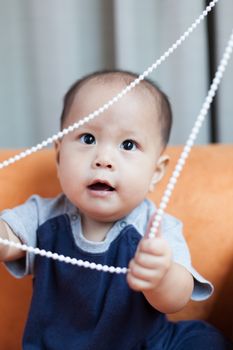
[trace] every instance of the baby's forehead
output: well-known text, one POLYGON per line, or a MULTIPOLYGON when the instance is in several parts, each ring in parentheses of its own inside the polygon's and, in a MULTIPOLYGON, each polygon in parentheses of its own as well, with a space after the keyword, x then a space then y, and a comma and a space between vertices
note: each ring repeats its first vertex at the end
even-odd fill
MULTIPOLYGON (((101 127, 106 124, 108 120, 112 123, 118 124, 122 124, 122 130, 132 130, 129 122, 133 124, 138 123, 139 120, 143 120, 143 125, 150 123, 152 128, 156 127, 157 131, 159 117, 157 107, 155 109, 154 98, 148 90, 141 85, 131 91, 125 96, 123 98, 116 102, 99 118, 95 118, 92 123, 101 127)), ((103 102, 108 102, 106 99, 114 97, 126 86, 128 82, 118 77, 114 77, 114 79, 99 79, 99 77, 95 77, 83 85, 78 95, 77 94, 76 106, 79 112, 93 112, 93 106, 101 106, 103 102), (89 103, 91 103, 91 108, 89 104, 89 103)), ((142 133, 144 130, 140 129, 142 133)))
MULTIPOLYGON (((111 99, 115 98, 119 93, 129 85, 130 81, 123 79, 120 77, 115 77, 112 79, 108 78, 102 79, 102 77, 95 77, 89 80, 88 80, 82 84, 76 93, 75 99, 77 103, 77 107, 84 103, 86 105, 88 102, 93 101, 97 102, 95 106, 102 107, 102 104, 108 103, 111 99)), ((117 101, 115 101, 111 108, 118 108, 118 104, 123 105, 130 103, 139 102, 136 104, 145 106, 153 113, 154 117, 159 117, 160 113, 160 102, 156 92, 152 92, 144 83, 140 83, 140 84, 130 91, 117 101)))
MULTIPOLYGON (((110 73, 112 74, 100 75, 92 77, 91 77, 83 81, 80 85, 77 92, 81 90, 84 87, 88 87, 92 86, 97 88, 100 87, 108 89, 109 87, 113 87, 114 86, 119 87, 123 89, 127 86, 131 84, 136 78, 136 77, 125 74, 119 73, 110 73)), ((153 86, 148 82, 143 80, 133 88, 132 88, 130 92, 140 93, 149 95, 154 97, 152 98, 157 98, 159 94, 159 91, 153 86)))
MULTIPOLYGON (((76 98, 78 98, 81 94, 81 98, 85 98, 87 96, 91 94, 99 93, 101 89, 102 92, 107 91, 110 89, 114 92, 113 98, 117 95, 124 89, 133 81, 134 81, 134 77, 115 73, 106 75, 95 76, 90 78, 82 82, 78 88, 76 92, 76 98)), ((126 93, 125 97, 127 100, 127 95, 129 94, 140 100, 148 106, 151 106, 151 109, 155 109, 155 113, 160 116, 161 108, 161 100, 159 92, 156 88, 146 81, 142 81, 128 93, 126 93)))

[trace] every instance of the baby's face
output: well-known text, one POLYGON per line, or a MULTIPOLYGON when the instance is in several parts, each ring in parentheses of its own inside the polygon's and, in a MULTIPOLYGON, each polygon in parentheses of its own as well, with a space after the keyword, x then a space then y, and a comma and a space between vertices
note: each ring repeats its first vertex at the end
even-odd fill
MULTIPOLYGON (((142 201, 146 196, 154 174, 159 176, 160 169, 158 165, 161 148, 160 134, 155 107, 151 96, 145 92, 133 91, 122 98, 119 102, 114 104, 108 111, 64 137, 57 147, 58 157, 58 174, 63 191, 69 199, 80 211, 83 215, 102 222, 112 222, 126 215, 142 201)), ((64 127, 74 123, 95 110, 114 96, 124 87, 122 83, 114 83, 90 82, 83 86, 76 96, 66 120, 64 127)))

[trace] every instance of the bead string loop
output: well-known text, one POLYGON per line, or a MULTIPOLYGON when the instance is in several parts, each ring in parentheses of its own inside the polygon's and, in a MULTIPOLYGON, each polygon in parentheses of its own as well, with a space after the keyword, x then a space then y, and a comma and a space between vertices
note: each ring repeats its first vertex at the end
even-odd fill
MULTIPOLYGON (((204 120, 215 95, 228 63, 233 49, 233 29, 232 32, 217 70, 203 105, 177 163, 170 179, 167 185, 156 214, 149 233, 150 238, 154 237, 156 234, 166 207, 182 170, 204 120)), ((190 27, 162 57, 158 60, 141 75, 111 100, 98 110, 76 123, 65 129, 37 146, 11 158, 4 162, 0 163, 0 169, 7 166, 44 147, 48 144, 56 140, 94 118, 105 110, 111 105, 116 102, 124 95, 134 87, 173 52, 181 43, 193 30, 208 13, 218 0, 215 0, 210 3, 202 14, 190 27)), ((98 264, 91 262, 73 258, 37 248, 32 247, 25 244, 18 243, 5 239, 0 238, 0 244, 16 247, 25 251, 70 264, 84 267, 106 272, 121 274, 125 274, 128 272, 128 268, 124 267, 117 267, 98 264)))
POLYGON ((51 258, 54 260, 58 260, 58 261, 67 263, 81 267, 88 268, 95 270, 113 273, 122 274, 126 274, 128 271, 128 269, 124 267, 117 267, 99 264, 93 263, 95 262, 84 261, 80 259, 72 258, 68 256, 65 256, 61 254, 54 253, 50 251, 45 251, 47 250, 32 247, 25 244, 18 243, 5 239, 0 238, 0 244, 17 248, 30 253, 34 253, 35 255, 39 255, 43 257, 51 258))

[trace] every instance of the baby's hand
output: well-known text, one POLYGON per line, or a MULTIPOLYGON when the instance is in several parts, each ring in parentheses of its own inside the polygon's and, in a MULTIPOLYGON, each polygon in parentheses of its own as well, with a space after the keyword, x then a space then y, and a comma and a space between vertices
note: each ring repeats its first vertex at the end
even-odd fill
POLYGON ((155 238, 143 238, 140 242, 137 249, 136 253, 134 257, 129 264, 129 271, 127 275, 127 280, 130 287, 135 290, 143 292, 157 289, 166 274, 171 266, 171 250, 166 240, 161 237, 157 237, 155 238))

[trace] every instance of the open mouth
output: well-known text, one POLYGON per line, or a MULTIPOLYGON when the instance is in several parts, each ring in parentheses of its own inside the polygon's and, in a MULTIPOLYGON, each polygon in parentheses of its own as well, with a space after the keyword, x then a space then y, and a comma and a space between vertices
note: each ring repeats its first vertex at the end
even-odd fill
POLYGON ((110 185, 106 183, 99 182, 95 182, 97 183, 94 183, 88 186, 89 189, 95 191, 115 191, 115 189, 110 185))

